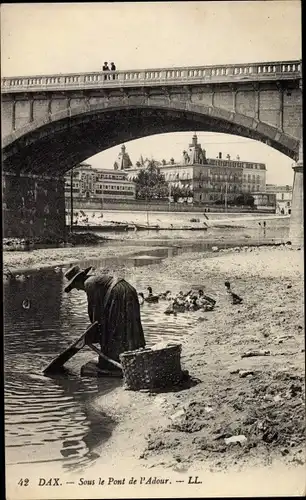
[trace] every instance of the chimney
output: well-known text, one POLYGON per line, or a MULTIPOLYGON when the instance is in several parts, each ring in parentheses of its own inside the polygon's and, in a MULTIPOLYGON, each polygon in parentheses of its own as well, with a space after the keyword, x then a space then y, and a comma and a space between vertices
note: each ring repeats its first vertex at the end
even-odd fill
POLYGON ((219 152, 218 154, 218 158, 221 159, 222 159, 222 152, 219 152))

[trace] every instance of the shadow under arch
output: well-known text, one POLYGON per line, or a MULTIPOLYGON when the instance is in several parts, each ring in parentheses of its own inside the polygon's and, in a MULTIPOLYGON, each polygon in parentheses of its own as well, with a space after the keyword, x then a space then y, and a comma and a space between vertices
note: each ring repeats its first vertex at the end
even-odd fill
POLYGON ((295 160, 298 158, 299 140, 280 131, 271 125, 259 121, 251 117, 212 106, 187 102, 174 101, 163 104, 124 104, 112 105, 105 102, 88 106, 84 105, 58 112, 44 120, 35 121, 3 139, 3 169, 18 173, 62 175, 73 166, 102 151, 121 143, 147 136, 170 132, 203 131, 223 133, 240 136, 263 142, 295 160))

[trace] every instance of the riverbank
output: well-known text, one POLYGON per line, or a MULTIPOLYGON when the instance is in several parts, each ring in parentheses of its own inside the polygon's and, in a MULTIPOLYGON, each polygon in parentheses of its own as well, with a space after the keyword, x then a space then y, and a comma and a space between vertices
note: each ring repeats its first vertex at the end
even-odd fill
POLYGON ((123 245, 118 248, 118 242, 110 241, 112 242, 105 242, 100 246, 90 247, 86 246, 62 248, 49 248, 37 249, 29 251, 3 251, 3 270, 4 274, 9 270, 13 272, 23 272, 27 270, 41 269, 56 266, 69 266, 85 259, 102 259, 112 257, 120 253, 120 257, 134 252, 136 248, 140 251, 147 247, 133 244, 123 245))
MULTIPOLYGON (((103 213, 103 219, 99 219, 100 223, 122 223, 131 225, 135 224, 148 225, 158 225, 161 229, 165 230, 173 228, 182 228, 182 226, 194 228, 206 226, 213 227, 220 223, 224 224, 243 225, 243 221, 253 221, 257 226, 260 221, 265 221, 269 224, 274 224, 275 221, 284 222, 290 219, 290 216, 285 216, 273 214, 267 214, 258 212, 234 213, 203 212, 203 210, 195 213, 191 212, 180 212, 128 211, 109 211, 105 210, 103 213)), ((97 215, 97 211, 91 210, 86 210, 85 214, 89 225, 95 225, 99 220, 97 215)), ((67 216, 66 223, 68 224, 71 222, 67 216)))
POLYGON ((169 259, 161 264, 139 269, 122 271, 125 277, 132 282, 137 279, 137 273, 147 276, 154 289, 159 293, 174 273, 184 289, 197 284, 205 285, 205 291, 217 299, 217 307, 213 312, 195 313, 190 318, 190 328, 183 343, 182 365, 198 383, 192 387, 181 391, 155 394, 125 391, 120 387, 94 400, 93 405, 95 412, 102 411, 113 415, 118 424, 111 437, 104 445, 97 465, 116 466, 122 456, 126 462, 147 468, 160 468, 183 472, 201 468, 215 472, 234 471, 256 467, 283 464, 285 469, 305 464, 304 353, 303 269, 303 253, 286 247, 272 248, 261 247, 247 251, 227 251, 204 260, 199 253, 189 254, 187 262, 184 255, 169 259), (240 306, 232 306, 224 289, 224 280, 230 280, 234 289, 244 300, 240 306), (243 357, 247 352, 254 351, 267 351, 265 356, 243 357), (228 443, 225 438, 239 436, 240 443, 228 443), (152 278, 157 271, 159 278, 152 278))
POLYGON ((168 233, 164 231, 145 231, 121 233, 107 233, 107 239, 94 246, 85 246, 42 248, 33 249, 29 251, 3 251, 3 261, 4 271, 21 272, 25 270, 45 268, 55 266, 64 266, 90 259, 103 259, 111 257, 120 257, 147 249, 160 246, 191 246, 196 243, 203 243, 211 246, 216 245, 223 246, 271 244, 275 243, 286 242, 288 238, 289 220, 283 218, 271 217, 267 222, 267 227, 265 231, 258 223, 258 219, 246 217, 245 218, 214 220, 214 226, 205 231, 172 231, 168 233))

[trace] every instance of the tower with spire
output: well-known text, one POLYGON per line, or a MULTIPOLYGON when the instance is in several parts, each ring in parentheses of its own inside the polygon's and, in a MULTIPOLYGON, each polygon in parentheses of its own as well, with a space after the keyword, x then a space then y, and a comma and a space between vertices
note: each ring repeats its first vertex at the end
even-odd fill
POLYGON ((119 152, 117 160, 114 163, 114 169, 117 170, 124 170, 128 169, 132 167, 132 163, 130 159, 129 155, 126 151, 126 146, 123 144, 121 147, 121 151, 119 152))
POLYGON ((207 164, 206 155, 206 153, 204 149, 202 149, 201 144, 198 143, 198 140, 196 132, 195 132, 192 138, 192 142, 189 146, 188 151, 188 155, 185 151, 185 158, 189 157, 189 159, 188 163, 191 164, 207 164))

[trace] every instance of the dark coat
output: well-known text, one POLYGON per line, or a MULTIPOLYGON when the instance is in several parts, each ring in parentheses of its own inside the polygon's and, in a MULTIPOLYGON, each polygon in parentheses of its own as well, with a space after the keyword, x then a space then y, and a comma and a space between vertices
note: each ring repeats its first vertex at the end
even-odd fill
POLYGON ((87 295, 88 303, 88 314, 91 322, 98 321, 100 332, 100 340, 101 350, 104 354, 119 362, 119 354, 125 351, 138 349, 145 346, 145 341, 141 322, 139 302, 136 290, 129 283, 124 280, 120 281, 112 288, 106 306, 104 303, 106 294, 112 282, 113 278, 107 275, 100 275, 96 276, 91 276, 86 279, 84 286, 87 295))

